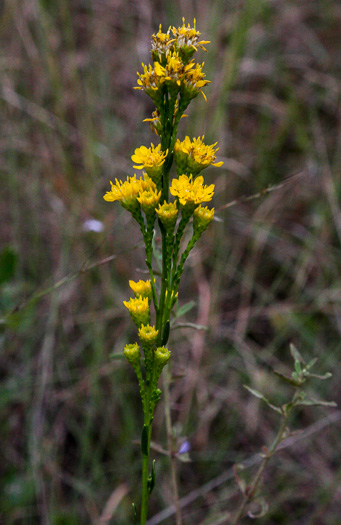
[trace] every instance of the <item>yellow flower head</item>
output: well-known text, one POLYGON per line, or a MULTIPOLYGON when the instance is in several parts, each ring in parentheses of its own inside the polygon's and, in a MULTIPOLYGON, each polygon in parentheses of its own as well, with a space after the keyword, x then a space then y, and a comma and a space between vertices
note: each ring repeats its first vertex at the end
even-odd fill
POLYGON ((111 190, 106 193, 103 198, 107 201, 113 202, 114 201, 119 201, 123 207, 131 211, 135 210, 138 205, 137 202, 137 198, 141 189, 141 181, 136 179, 136 174, 132 177, 128 177, 126 181, 123 182, 116 179, 115 178, 116 184, 111 183, 111 190))
POLYGON ((143 73, 141 74, 137 72, 138 77, 137 83, 138 85, 134 89, 142 90, 152 99, 158 109, 161 106, 163 97, 162 90, 160 90, 162 83, 154 68, 150 64, 147 66, 142 63, 143 73))
POLYGON ((143 347, 147 346, 152 347, 156 342, 159 331, 155 329, 155 326, 146 325, 142 325, 139 330, 138 333, 140 339, 143 347))
POLYGON ((209 41, 199 40, 201 33, 196 30, 196 20, 194 19, 193 29, 190 27, 190 23, 186 28, 185 21, 183 17, 183 25, 177 28, 173 27, 172 30, 173 35, 176 42, 176 47, 181 49, 180 50, 182 56, 183 54, 184 60, 188 59, 200 48, 207 51, 204 45, 211 43, 209 41))
MULTIPOLYGON (((188 69, 185 76, 184 75, 183 83, 181 87, 181 91, 182 95, 190 100, 196 97, 200 92, 203 96, 206 101, 207 99, 205 95, 202 90, 203 87, 207 85, 211 81, 205 80, 205 75, 202 70, 205 63, 200 64, 196 64, 195 67, 192 67, 188 69)), ((189 65, 195 66, 193 61, 189 65)))
POLYGON ((172 91, 176 93, 179 91, 181 84, 183 80, 186 76, 189 70, 191 70, 194 66, 194 62, 185 65, 182 60, 177 51, 172 51, 174 52, 168 54, 165 62, 163 67, 159 62, 155 62, 154 66, 155 72, 158 78, 159 83, 161 84, 165 83, 172 91))
POLYGON ((137 282, 132 281, 134 280, 129 280, 129 285, 133 292, 136 298, 142 297, 143 298, 147 297, 147 298, 151 299, 152 293, 151 285, 151 281, 149 280, 146 281, 140 280, 137 282))
POLYGON ((174 154, 178 172, 183 173, 187 171, 191 173, 195 176, 202 170, 210 165, 217 167, 223 166, 223 162, 213 162, 217 159, 215 155, 219 148, 215 148, 217 143, 211 145, 207 145, 203 143, 204 136, 196 138, 194 138, 192 142, 187 135, 182 143, 178 138, 174 146, 174 154))
POLYGON ((157 190, 150 189, 150 190, 143 191, 140 195, 137 200, 141 203, 141 207, 146 214, 154 214, 154 218, 155 216, 155 209, 161 197, 161 191, 157 192, 157 190))
POLYGON ((207 186, 203 184, 204 180, 202 176, 198 176, 194 181, 192 174, 190 176, 182 175, 177 179, 173 179, 170 189, 170 193, 174 196, 179 198, 180 204, 185 207, 193 208, 193 206, 201 204, 203 202, 208 202, 212 199, 214 192, 214 185, 207 186))
POLYGON ((196 21, 194 18, 194 28, 185 25, 185 20, 183 17, 183 25, 177 28, 173 27, 169 27, 166 33, 162 33, 162 27, 160 24, 158 33, 152 36, 151 52, 153 61, 164 61, 165 57, 167 57, 169 53, 178 50, 185 64, 199 48, 206 51, 204 45, 209 43, 208 41, 200 40, 199 39, 201 33, 196 30, 196 21))
POLYGON ((171 38, 170 27, 166 33, 163 33, 161 24, 160 24, 158 33, 152 35, 151 50, 152 58, 154 61, 161 60, 173 49, 174 39, 175 38, 171 38))
POLYGON ((160 220, 167 230, 171 230, 174 229, 178 214, 178 210, 176 202, 171 203, 167 203, 166 200, 163 205, 159 204, 159 209, 156 209, 156 211, 160 219, 160 220))
POLYGON ((214 216, 214 208, 210 209, 207 207, 202 207, 201 205, 195 209, 193 216, 193 223, 194 233, 200 235, 207 229, 214 216))
POLYGON ((157 168, 163 165, 168 152, 168 149, 165 153, 161 151, 161 144, 155 147, 152 142, 150 149, 144 146, 137 148, 131 158, 137 165, 133 167, 137 169, 157 168))
POLYGON ((140 169, 145 169, 149 177, 153 180, 156 185, 160 188, 163 168, 162 167, 165 161, 168 151, 164 152, 161 151, 161 144, 155 147, 152 142, 150 149, 144 146, 137 148, 131 158, 136 164, 133 168, 140 169))
POLYGON ((149 324, 149 301, 147 297, 140 297, 136 298, 132 298, 128 301, 123 301, 124 306, 127 308, 135 324, 139 327, 143 324, 149 324))

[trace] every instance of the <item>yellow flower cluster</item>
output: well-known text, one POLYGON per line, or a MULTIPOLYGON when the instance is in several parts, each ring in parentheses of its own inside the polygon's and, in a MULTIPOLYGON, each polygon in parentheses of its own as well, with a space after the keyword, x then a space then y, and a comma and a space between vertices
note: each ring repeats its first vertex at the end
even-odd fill
POLYGON ((183 141, 177 140, 174 146, 174 156, 177 167, 177 171, 182 174, 187 172, 192 173, 194 177, 201 171, 210 165, 217 167, 221 167, 224 163, 222 161, 218 162, 214 162, 216 159, 216 153, 219 148, 216 148, 217 142, 211 145, 207 145, 203 142, 204 136, 196 138, 194 138, 192 142, 187 135, 183 141))
POLYGON ((178 28, 173 27, 168 29, 167 33, 162 33, 161 26, 158 33, 152 37, 152 58, 155 66, 142 64, 143 69, 143 73, 137 73, 138 77, 136 89, 140 89, 150 96, 158 109, 161 107, 164 93, 162 87, 165 83, 174 97, 179 93, 186 103, 183 105, 187 106, 190 100, 196 96, 200 92, 205 96, 201 89, 210 81, 205 80, 205 75, 202 70, 204 64, 200 65, 195 63, 191 58, 195 51, 199 48, 205 49, 203 45, 210 42, 199 40, 200 33, 196 29, 194 20, 194 29, 187 25, 187 28, 183 19, 183 26, 178 28))
POLYGON ((162 27, 160 24, 158 33, 156 35, 152 35, 152 43, 151 45, 152 57, 154 61, 158 59, 162 61, 162 57, 175 49, 179 49, 179 50, 185 59, 189 59, 193 54, 196 51, 200 48, 206 51, 205 45, 209 43, 209 41, 199 40, 201 33, 196 30, 196 21, 194 18, 194 27, 186 26, 184 18, 183 19, 183 25, 177 28, 173 27, 169 27, 166 33, 162 33, 162 27))
POLYGON ((207 186, 203 184, 204 180, 202 176, 200 176, 193 180, 193 176, 182 175, 177 179, 173 179, 170 189, 170 192, 173 196, 178 197, 180 204, 184 207, 194 208, 196 206, 204 202, 208 202, 212 199, 214 192, 214 184, 207 186))
MULTIPOLYGON (((145 203, 148 200, 146 194, 156 194, 156 185, 148 175, 144 174, 144 179, 137 179, 135 174, 133 177, 127 177, 127 180, 123 182, 115 179, 116 185, 111 182, 111 190, 106 193, 103 198, 107 201, 111 202, 115 201, 119 201, 124 208, 133 213, 138 207, 141 202, 145 203)), ((155 198, 155 207, 159 201, 161 195, 160 193, 155 198)))

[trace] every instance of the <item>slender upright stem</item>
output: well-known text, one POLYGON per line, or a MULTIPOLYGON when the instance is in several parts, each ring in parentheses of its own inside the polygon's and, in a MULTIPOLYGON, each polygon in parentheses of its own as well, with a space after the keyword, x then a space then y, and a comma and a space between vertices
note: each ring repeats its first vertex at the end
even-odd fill
MULTIPOLYGON (((149 498, 149 489, 148 485, 149 469, 150 444, 152 426, 150 421, 148 428, 148 432, 147 437, 148 435, 147 448, 147 454, 143 454, 142 465, 142 492, 141 515, 141 522, 140 520, 141 525, 145 525, 147 521, 148 508, 149 498)), ((145 419, 146 422, 146 416, 145 419)))

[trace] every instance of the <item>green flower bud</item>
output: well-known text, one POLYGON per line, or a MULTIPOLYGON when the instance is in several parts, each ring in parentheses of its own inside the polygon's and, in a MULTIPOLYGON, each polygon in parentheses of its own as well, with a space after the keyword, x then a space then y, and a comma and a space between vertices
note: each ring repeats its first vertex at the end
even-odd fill
POLYGON ((134 368, 140 366, 141 352, 138 343, 133 343, 135 344, 127 344, 124 349, 124 354, 128 361, 134 368))

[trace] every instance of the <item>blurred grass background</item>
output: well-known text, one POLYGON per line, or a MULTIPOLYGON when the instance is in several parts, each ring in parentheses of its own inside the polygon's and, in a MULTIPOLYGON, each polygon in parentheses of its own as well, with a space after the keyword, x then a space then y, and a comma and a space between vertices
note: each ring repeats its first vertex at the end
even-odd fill
MULTIPOLYGON (((149 61, 150 38, 161 22, 165 28, 195 19, 204 39, 211 40, 207 54, 200 52, 210 84, 206 91, 208 102, 199 97, 192 104, 181 124, 180 137, 204 135, 208 144, 218 140, 224 168, 205 170, 205 180, 216 184, 214 203, 219 221, 213 223, 191 256, 180 291, 180 306, 194 299, 195 307, 181 320, 208 326, 207 331, 183 327, 173 331, 169 345, 173 353, 172 415, 178 440, 175 450, 186 440, 191 444, 190 463, 178 462, 180 496, 183 500, 183 518, 185 525, 228 523, 228 512, 237 506, 237 490, 230 471, 233 464, 251 458, 275 436, 279 418, 244 389, 243 383, 262 391, 276 403, 285 403, 288 392, 271 373, 272 366, 286 372, 291 364, 288 343, 293 342, 308 360, 317 355, 321 372, 333 371, 333 377, 312 394, 340 403, 341 297, 340 248, 341 232, 340 195, 341 131, 340 127, 341 7, 336 0, 209 1, 104 0, 13 0, 1 3, 0 26, 1 50, 1 197, 0 306, 1 310, 0 471, 0 522, 6 524, 131 524, 131 501, 139 502, 141 408, 135 376, 126 361, 111 358, 136 337, 122 301, 129 296, 128 279, 144 278, 144 255, 139 231, 128 213, 102 200, 111 180, 134 174, 130 157, 136 147, 156 140, 142 120, 150 116, 153 106, 148 98, 133 89, 140 63, 149 61), (103 231, 88 231, 89 220, 101 221, 103 231), (262 194, 248 201, 241 197, 262 194)), ((271 508, 257 524, 338 525, 341 514, 340 413, 335 409, 303 409, 292 423, 292 430, 309 429, 295 435, 295 442, 281 451, 267 469, 261 491, 271 508)), ((156 451, 158 482, 150 504, 151 523, 174 524, 174 514, 159 514, 173 503, 168 456, 156 451)), ((162 402, 155 417, 154 442, 162 448, 167 447, 162 402)))

